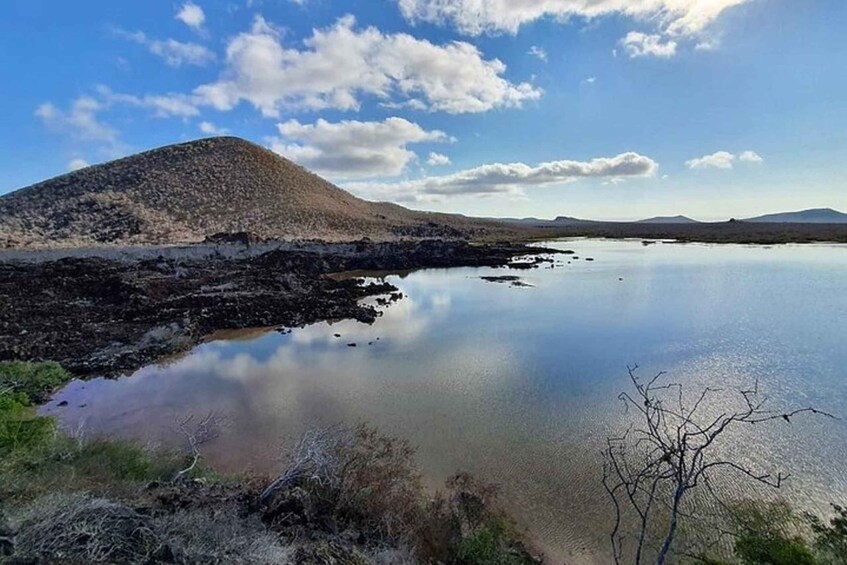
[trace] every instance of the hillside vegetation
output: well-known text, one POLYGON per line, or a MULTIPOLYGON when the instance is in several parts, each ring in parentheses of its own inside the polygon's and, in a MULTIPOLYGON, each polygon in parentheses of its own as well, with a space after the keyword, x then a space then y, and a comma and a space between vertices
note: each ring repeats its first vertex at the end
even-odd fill
POLYGON ((318 176, 264 148, 235 137, 217 137, 173 145, 72 172, 0 197, 0 247, 72 247, 111 244, 168 244, 196 242, 221 232, 251 232, 262 238, 350 241, 366 237, 379 240, 430 237, 461 239, 509 233, 507 228, 494 222, 454 215, 416 212, 394 204, 369 202, 355 197, 318 176))

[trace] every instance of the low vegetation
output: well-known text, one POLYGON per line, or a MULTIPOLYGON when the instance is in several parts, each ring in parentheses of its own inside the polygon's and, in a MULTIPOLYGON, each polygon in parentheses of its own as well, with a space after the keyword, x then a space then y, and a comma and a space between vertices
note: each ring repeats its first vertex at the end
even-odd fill
MULTIPOLYGON (((317 563, 400 565, 422 563, 501 565, 526 565, 539 562, 526 551, 514 526, 496 508, 496 489, 461 473, 449 481, 443 491, 432 495, 425 491, 413 462, 414 451, 408 443, 386 436, 366 425, 309 432, 288 453, 283 471, 276 479, 221 477, 195 464, 198 444, 192 441, 188 454, 152 452, 127 443, 73 437, 57 430, 52 419, 36 415, 33 399, 45 399, 53 388, 70 379, 56 364, 0 364, 0 450, 0 553, 11 563, 55 562, 186 563, 317 563)), ((187 431, 186 437, 200 438, 202 433, 187 431)))
MULTIPOLYGON (((182 426, 191 448, 186 453, 152 452, 129 443, 74 437, 58 431, 52 419, 36 415, 33 399, 42 400, 71 377, 55 364, 1 363, 0 372, 0 554, 10 563, 68 562, 171 563, 316 563, 399 565, 438 563, 453 565, 528 565, 540 562, 527 552, 515 527, 496 506, 497 489, 466 474, 457 474, 436 494, 427 493, 412 462, 415 450, 405 441, 386 436, 366 425, 311 431, 286 452, 282 472, 275 478, 218 476, 196 460, 211 418, 197 419, 195 432, 188 417, 182 426)), ((713 550, 677 550, 668 553, 669 562, 715 565, 847 565, 847 509, 835 505, 830 520, 796 512, 785 503, 746 502, 726 506, 725 521, 712 532, 723 541, 713 550)), ((619 556, 621 563, 636 562, 619 556)))
POLYGON ((784 502, 763 503, 755 501, 746 501, 730 506, 729 532, 732 539, 732 557, 723 560, 705 555, 692 559, 693 562, 709 565, 847 565, 847 509, 833 504, 833 516, 827 523, 808 513, 800 514, 784 502))

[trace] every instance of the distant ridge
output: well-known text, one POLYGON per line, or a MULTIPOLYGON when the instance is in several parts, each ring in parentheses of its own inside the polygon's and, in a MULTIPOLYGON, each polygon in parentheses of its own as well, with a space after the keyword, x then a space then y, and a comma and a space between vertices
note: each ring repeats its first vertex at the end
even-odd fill
POLYGON ((838 211, 830 208, 818 208, 799 211, 782 213, 769 214, 742 220, 746 222, 761 223, 804 223, 827 224, 842 224, 847 223, 847 214, 838 211))
POLYGON ((430 237, 468 238, 488 233, 507 232, 508 226, 456 215, 416 212, 394 204, 370 202, 357 198, 305 169, 256 144, 234 137, 216 137, 163 147, 107 163, 78 170, 0 197, 0 247, 74 247, 96 245, 173 244, 201 241, 207 236, 223 232, 251 232, 262 238, 299 239, 321 239, 331 241, 348 241, 362 238, 383 239, 430 237))
POLYGON ((487 218, 490 220, 505 224, 517 226, 524 228, 549 228, 569 226, 574 226, 597 223, 596 222, 567 216, 559 216, 554 219, 550 220, 532 217, 520 218, 487 218))
POLYGON ((678 215, 674 216, 659 216, 640 220, 634 223, 647 224, 693 224, 702 223, 683 215, 678 215))

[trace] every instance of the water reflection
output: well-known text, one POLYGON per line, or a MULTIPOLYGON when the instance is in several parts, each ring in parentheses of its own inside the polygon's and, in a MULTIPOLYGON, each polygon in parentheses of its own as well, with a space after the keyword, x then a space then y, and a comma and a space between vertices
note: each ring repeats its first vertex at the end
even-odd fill
MULTIPOLYGON (((125 379, 71 383, 46 409, 71 427, 84 420, 87 433, 139 438, 151 442, 178 441, 172 425, 178 414, 216 410, 230 421, 226 434, 209 447, 208 456, 222 469, 274 471, 280 444, 310 427, 366 420, 419 446, 419 463, 433 485, 460 468, 502 484, 506 503, 552 554, 571 563, 604 563, 609 508, 600 487, 600 452, 604 439, 624 418, 615 397, 626 384, 625 365, 638 362, 646 373, 664 369, 691 387, 748 385, 755 377, 778 403, 813 404, 847 415, 846 363, 847 249, 838 246, 722 247, 585 240, 561 244, 594 261, 575 260, 558 268, 519 272, 532 289, 481 281, 478 276, 505 274, 495 269, 432 270, 388 278, 407 295, 370 326, 348 321, 318 324, 286 334, 272 333, 205 344, 166 366, 148 367, 125 379)), ((795 476, 784 494, 807 508, 847 497, 847 429, 844 423, 808 420, 739 438, 726 449, 750 462, 767 466, 778 462, 795 476)), ((741 493, 743 482, 728 487, 741 493)))

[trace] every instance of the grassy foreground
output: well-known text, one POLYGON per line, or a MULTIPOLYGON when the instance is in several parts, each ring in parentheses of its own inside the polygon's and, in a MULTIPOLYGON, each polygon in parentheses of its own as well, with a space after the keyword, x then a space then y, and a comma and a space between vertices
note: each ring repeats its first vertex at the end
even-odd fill
POLYGON ((222 563, 407 564, 422 563, 516 565, 538 563, 526 550, 509 519, 494 509, 495 489, 458 474, 435 496, 427 494, 411 461, 414 451, 406 442, 384 436, 370 427, 340 428, 308 434, 291 452, 281 475, 274 481, 264 477, 225 477, 199 465, 184 473, 194 457, 185 454, 147 451, 129 443, 72 437, 56 429, 53 419, 38 416, 34 407, 71 376, 57 364, 0 363, 0 560, 10 563, 222 563))

